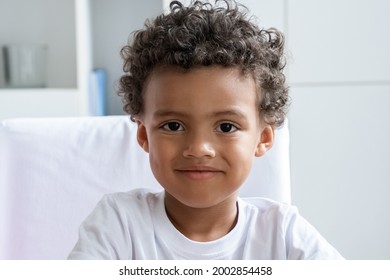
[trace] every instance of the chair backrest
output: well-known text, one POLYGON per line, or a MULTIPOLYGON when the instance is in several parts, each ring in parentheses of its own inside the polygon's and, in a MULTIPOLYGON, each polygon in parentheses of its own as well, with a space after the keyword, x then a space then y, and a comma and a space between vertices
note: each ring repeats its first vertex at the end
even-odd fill
MULTIPOLYGON (((149 169, 148 155, 138 146, 136 139, 136 125, 126 116, 102 117, 22 119, 5 120, 1 123, 0 130, 0 259, 65 259, 77 240, 79 225, 91 211, 104 193, 127 191, 131 189, 145 187, 157 190, 162 190, 149 169)), ((253 170, 241 191, 241 196, 262 196, 289 203, 290 199, 289 138, 287 124, 282 128, 277 130, 274 147, 264 156, 255 160, 253 170)))

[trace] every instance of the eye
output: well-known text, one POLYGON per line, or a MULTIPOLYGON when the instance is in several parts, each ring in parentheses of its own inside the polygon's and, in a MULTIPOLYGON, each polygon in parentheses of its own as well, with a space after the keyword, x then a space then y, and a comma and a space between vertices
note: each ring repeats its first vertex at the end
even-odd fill
POLYGON ((182 131, 183 129, 182 125, 180 123, 176 122, 169 122, 165 124, 161 127, 164 128, 165 130, 172 131, 182 131))
POLYGON ((231 123, 223 123, 218 126, 217 131, 225 133, 234 132, 238 130, 238 128, 234 125, 231 123))

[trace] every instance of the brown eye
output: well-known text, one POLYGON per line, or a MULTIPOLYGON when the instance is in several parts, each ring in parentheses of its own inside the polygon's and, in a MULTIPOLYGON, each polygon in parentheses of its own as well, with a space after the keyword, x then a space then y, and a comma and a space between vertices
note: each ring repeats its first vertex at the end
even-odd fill
POLYGON ((183 130, 182 125, 180 123, 176 122, 168 122, 170 123, 166 123, 163 127, 165 129, 169 131, 179 131, 183 130))
POLYGON ((220 124, 217 130, 220 132, 226 133, 233 132, 237 130, 237 127, 234 125, 230 123, 224 123, 220 124))

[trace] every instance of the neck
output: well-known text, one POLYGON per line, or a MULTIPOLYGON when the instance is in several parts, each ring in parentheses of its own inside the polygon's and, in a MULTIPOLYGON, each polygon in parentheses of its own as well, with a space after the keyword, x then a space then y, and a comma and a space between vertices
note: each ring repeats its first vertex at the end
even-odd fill
POLYGON ((188 238, 194 241, 204 242, 216 240, 224 236, 233 229, 237 222, 238 216, 237 197, 235 194, 217 205, 205 208, 194 208, 183 204, 166 192, 165 195, 165 206, 168 217, 171 222, 175 227, 179 231, 188 238))

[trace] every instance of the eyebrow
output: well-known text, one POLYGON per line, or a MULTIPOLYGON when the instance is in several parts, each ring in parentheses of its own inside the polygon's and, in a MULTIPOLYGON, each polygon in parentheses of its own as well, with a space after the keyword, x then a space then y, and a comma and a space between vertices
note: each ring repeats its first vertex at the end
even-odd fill
POLYGON ((181 116, 183 117, 187 115, 186 113, 177 111, 167 110, 162 109, 155 111, 153 114, 154 117, 158 117, 175 116, 181 116))
POLYGON ((240 110, 236 109, 230 109, 228 110, 220 111, 211 113, 210 116, 211 117, 229 116, 237 117, 242 118, 246 118, 246 116, 244 112, 240 110))
MULTIPOLYGON (((231 116, 245 119, 246 117, 245 113, 241 110, 237 109, 227 109, 229 110, 224 110, 215 112, 211 112, 211 113, 206 116, 208 117, 214 117, 231 116)), ((160 110, 155 111, 153 115, 156 117, 176 116, 181 117, 188 117, 188 114, 185 112, 160 109, 160 110)))

